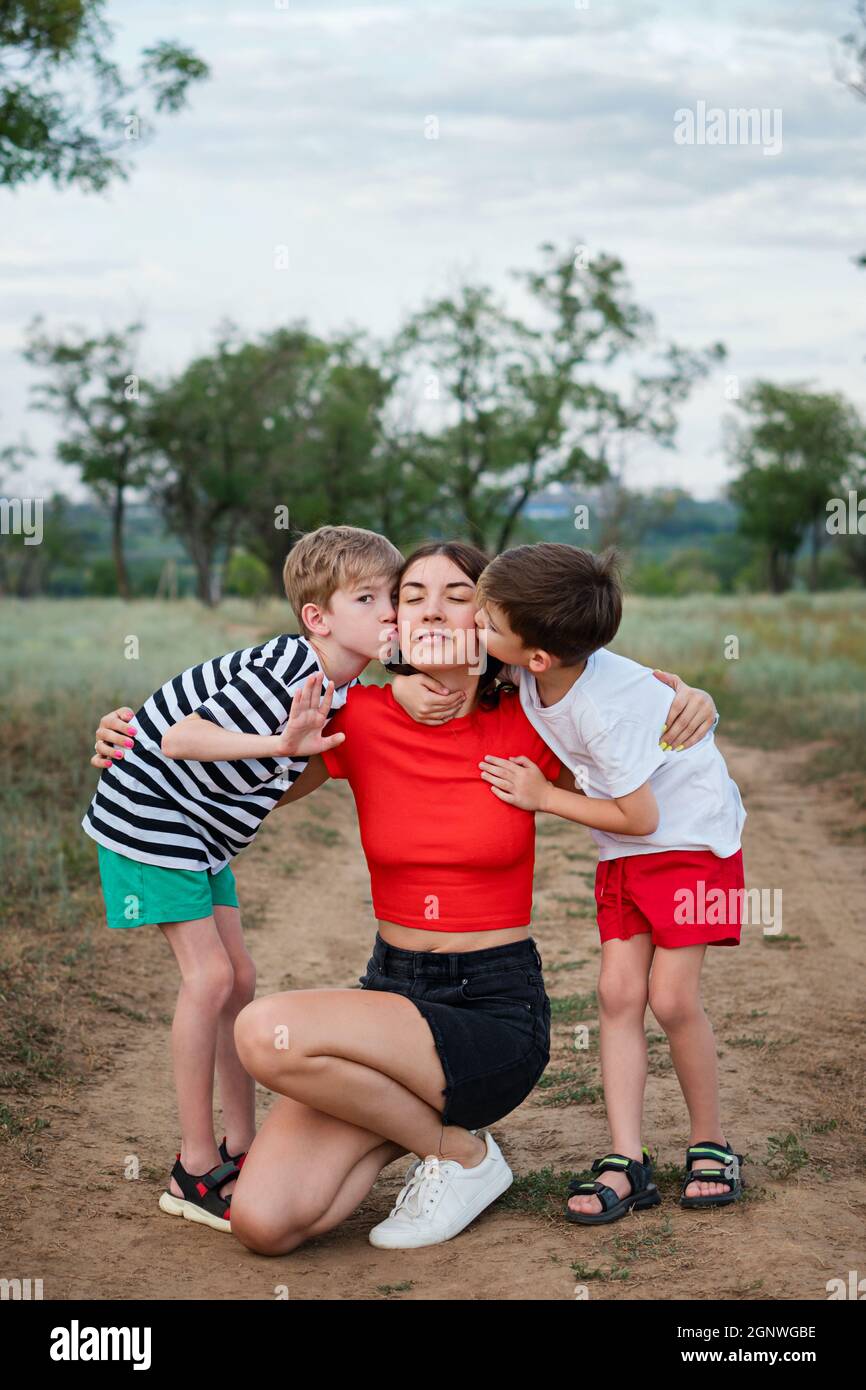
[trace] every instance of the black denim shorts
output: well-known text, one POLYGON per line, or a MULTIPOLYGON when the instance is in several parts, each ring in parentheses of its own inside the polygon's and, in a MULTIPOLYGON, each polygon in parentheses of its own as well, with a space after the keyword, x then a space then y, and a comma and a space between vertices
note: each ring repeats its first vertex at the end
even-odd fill
POLYGON ((410 999, 429 1024, 445 1077, 443 1123, 476 1129, 493 1123, 514 1110, 532 1090, 549 1062, 551 1006, 543 982, 541 957, 532 938, 487 949, 454 953, 417 952, 388 945, 377 932, 372 955, 360 983, 363 989, 399 993, 410 999))

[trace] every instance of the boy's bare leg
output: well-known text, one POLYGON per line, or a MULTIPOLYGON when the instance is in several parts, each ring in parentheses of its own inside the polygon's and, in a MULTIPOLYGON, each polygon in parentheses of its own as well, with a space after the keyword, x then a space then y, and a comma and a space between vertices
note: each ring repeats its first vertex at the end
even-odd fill
MULTIPOLYGON (((653 956, 652 935, 648 932, 633 936, 627 940, 614 939, 603 942, 601 971, 598 988, 601 1062, 606 1110, 611 1133, 611 1151, 642 1161, 641 1125, 648 1063, 644 1020, 648 997, 648 979, 653 956)), ((575 1213, 598 1214, 603 1208, 598 1195, 569 1197, 567 1206, 575 1213)), ((632 1191, 628 1175, 607 1170, 597 1178, 624 1198, 632 1191)))
MULTIPOLYGON (((214 918, 216 927, 232 966, 234 981, 232 991, 219 1015, 216 1054, 216 1068, 228 1153, 236 1154, 249 1149, 255 1134, 255 1083, 244 1068, 237 1053, 234 1038, 234 1024, 239 1013, 255 996, 256 975, 255 966, 244 942, 239 908, 222 905, 214 905, 214 918)), ((233 1190, 230 1183, 223 1188, 224 1195, 233 1190)))
POLYGON ((408 1151, 376 1134, 323 1113, 287 1097, 277 1096, 250 1148, 232 1200, 232 1232, 245 1246, 263 1255, 285 1254, 307 1241, 335 1228, 354 1212, 374 1184, 382 1169, 408 1151))
MULTIPOLYGON (((232 991, 234 978, 231 962, 219 934, 213 917, 190 921, 162 924, 161 928, 177 960, 181 977, 171 1036, 181 1138, 181 1162, 187 1171, 197 1174, 207 1172, 221 1161, 213 1131, 213 1096, 215 1059, 219 1017, 232 991)), ((178 1197, 184 1196, 173 1178, 169 1190, 178 1197)), ((226 1196, 231 1187, 227 1183, 221 1193, 226 1196)))
POLYGON ((445 1078, 428 1023, 410 1000, 398 994, 348 989, 291 991, 258 999, 240 1014, 236 1027, 237 1050, 248 1071, 269 1088, 389 1140, 420 1156, 435 1154, 473 1168, 486 1157, 485 1141, 458 1126, 442 1126, 445 1078))
MULTIPOLYGON (((700 986, 700 975, 706 949, 705 945, 667 949, 657 946, 650 983, 650 1007, 667 1035, 672 1059, 689 1112, 691 1129, 689 1145, 705 1140, 727 1144, 721 1125, 716 1045, 711 1025, 702 1005, 700 986)), ((727 1192, 728 1188, 723 1183, 695 1181, 685 1189, 685 1196, 710 1196, 727 1192)), ((700 1166, 723 1169, 725 1165, 714 1159, 701 1159, 700 1166)))

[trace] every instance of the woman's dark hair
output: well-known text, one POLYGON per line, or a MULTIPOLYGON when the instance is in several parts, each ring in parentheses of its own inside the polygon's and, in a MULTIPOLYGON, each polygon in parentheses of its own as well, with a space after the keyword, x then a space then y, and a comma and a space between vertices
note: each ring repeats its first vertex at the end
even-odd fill
MULTIPOLYGON (((406 559, 398 574, 395 585, 397 594, 407 571, 418 560, 432 556, 445 555, 476 585, 490 558, 479 548, 471 543, 457 540, 447 541, 431 541, 419 544, 406 559)), ((483 708, 490 709, 496 707, 501 691, 512 691, 517 688, 510 682, 496 682, 504 663, 488 656, 485 671, 479 676, 478 703, 483 708)), ((387 671, 397 675, 418 673, 413 666, 399 662, 385 663, 387 671)))

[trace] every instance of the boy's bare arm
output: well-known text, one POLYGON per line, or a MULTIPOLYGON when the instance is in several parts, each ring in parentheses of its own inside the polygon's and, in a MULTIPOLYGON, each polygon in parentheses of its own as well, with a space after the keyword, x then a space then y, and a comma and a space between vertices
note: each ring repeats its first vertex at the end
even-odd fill
POLYGON ((161 750, 168 758, 199 761, 221 761, 269 758, 285 756, 311 756, 339 745, 345 738, 343 732, 324 737, 322 730, 327 719, 335 687, 332 680, 320 705, 321 674, 314 672, 293 694, 288 722, 280 733, 273 735, 255 735, 225 728, 210 720, 193 713, 166 730, 161 739, 161 750))
POLYGON ((658 825, 658 807, 648 781, 626 796, 608 800, 573 795, 577 788, 558 786, 547 780, 536 764, 524 756, 502 759, 488 754, 480 764, 482 779, 489 783, 494 794, 510 804, 531 812, 544 811, 607 833, 645 836, 653 833, 658 825))
POLYGON ((548 783, 548 792, 540 809, 591 828, 611 833, 644 836, 653 834, 657 828, 659 819, 658 807, 648 781, 627 796, 607 800, 583 796, 579 798, 548 783))
MULTIPOLYGON (((289 721, 282 733, 272 736, 253 735, 226 729, 193 713, 167 730, 162 736, 161 749, 168 758, 201 761, 217 761, 284 756, 310 757, 337 746, 345 740, 343 732, 325 736, 321 732, 329 713, 334 686, 332 681, 320 705, 319 700, 320 675, 312 673, 293 695, 289 721)), ((123 750, 134 746, 132 736, 139 731, 128 722, 134 717, 130 707, 120 707, 102 717, 96 732, 92 765, 98 768, 108 767, 125 756, 123 750)))

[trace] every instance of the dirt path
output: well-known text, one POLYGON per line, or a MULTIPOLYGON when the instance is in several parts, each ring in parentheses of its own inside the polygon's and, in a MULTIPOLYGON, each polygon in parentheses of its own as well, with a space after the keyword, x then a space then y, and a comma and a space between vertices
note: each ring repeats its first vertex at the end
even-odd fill
MULTIPOLYGON (((866 1273, 866 1167, 862 1154, 864 933, 862 848, 833 838, 840 812, 831 787, 805 787, 790 779, 797 758, 726 746, 726 755, 749 811, 745 842, 747 885, 783 889, 783 939, 773 941, 751 926, 738 950, 715 950, 705 973, 705 998, 718 1037, 724 1113, 733 1145, 748 1156, 749 1200, 725 1211, 681 1212, 664 1165, 681 1163, 687 1132, 683 1103, 656 1023, 647 1015, 652 1057, 645 1137, 658 1153, 664 1204, 602 1231, 571 1227, 560 1218, 561 1171, 581 1169, 607 1146, 603 1106, 594 1096, 599 1077, 594 1002, 598 949, 591 894, 592 850, 583 833, 551 819, 540 827, 535 924, 555 1013, 551 1065, 533 1097, 493 1130, 520 1181, 458 1239, 417 1253, 374 1251, 365 1233, 389 1211, 407 1160, 388 1168, 364 1204, 341 1229, 283 1259, 262 1259, 225 1236, 164 1216, 156 1205, 176 1144, 168 1031, 176 980, 157 932, 102 935, 102 948, 114 954, 115 996, 148 1020, 107 1012, 90 1043, 98 1062, 91 1085, 43 1098, 43 1164, 4 1173, 3 1275, 43 1278, 45 1298, 269 1298, 280 1284, 296 1299, 570 1299, 581 1282, 593 1298, 824 1298, 827 1279, 866 1273), (590 1050, 574 1051, 574 1023, 587 1019, 590 1050), (129 1155, 141 1162, 138 1181, 122 1178, 129 1155), (781 1158, 768 1164, 771 1135, 781 1142, 781 1158)), ((275 814, 237 870, 261 994, 282 988, 354 984, 366 962, 373 936, 368 880, 347 785, 330 783, 300 808, 275 814)), ((260 1091, 260 1119, 270 1100, 260 1091)))

